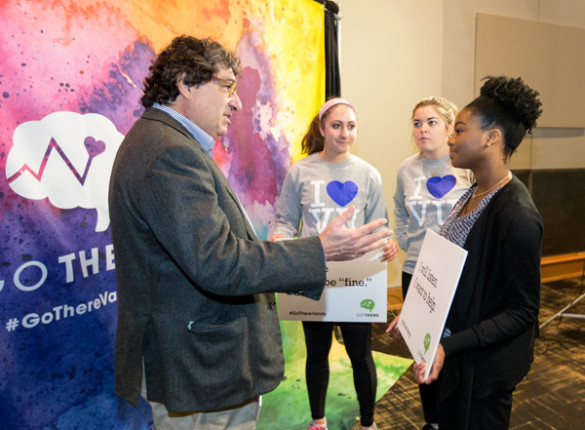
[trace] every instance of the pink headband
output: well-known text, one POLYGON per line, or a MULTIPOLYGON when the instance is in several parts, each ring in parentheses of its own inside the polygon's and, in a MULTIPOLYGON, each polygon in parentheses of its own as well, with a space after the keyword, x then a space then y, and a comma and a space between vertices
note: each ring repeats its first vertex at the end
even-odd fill
POLYGON ((350 106, 353 110, 353 106, 348 100, 341 98, 335 98, 330 100, 323 104, 319 111, 319 120, 321 121, 323 115, 332 107, 338 104, 344 104, 350 106))

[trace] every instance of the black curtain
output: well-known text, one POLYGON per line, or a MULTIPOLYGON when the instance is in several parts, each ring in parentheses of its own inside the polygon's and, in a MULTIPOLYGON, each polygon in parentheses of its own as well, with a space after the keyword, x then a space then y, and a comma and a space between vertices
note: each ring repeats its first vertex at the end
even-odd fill
POLYGON ((324 0, 315 0, 323 5, 325 12, 325 45, 326 85, 326 99, 341 96, 341 83, 339 70, 338 45, 339 6, 334 1, 324 0))

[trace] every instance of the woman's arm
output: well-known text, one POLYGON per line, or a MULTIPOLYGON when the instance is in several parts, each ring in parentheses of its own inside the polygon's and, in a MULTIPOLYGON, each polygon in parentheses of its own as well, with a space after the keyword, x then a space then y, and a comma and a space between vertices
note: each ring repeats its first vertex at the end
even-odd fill
POLYGON ((500 234, 499 249, 493 251, 498 253, 497 267, 495 277, 485 288, 489 288, 489 296, 484 293, 483 314, 489 316, 473 326, 444 339, 442 343, 447 358, 458 353, 491 347, 514 338, 535 324, 538 318, 540 298, 540 264, 542 227, 538 216, 535 212, 519 206, 515 211, 505 229, 492 229, 493 234, 500 234))
POLYGON ((394 211, 396 223, 395 234, 400 248, 406 251, 408 247, 407 234, 409 215, 405 205, 404 185, 402 176, 399 170, 397 178, 396 190, 393 198, 395 207, 394 211))
POLYGON ((293 176, 292 167, 286 176, 279 196, 276 203, 275 210, 275 224, 270 230, 269 238, 272 240, 279 238, 294 238, 299 234, 300 230, 302 215, 302 209, 299 195, 296 189, 296 185, 293 176))

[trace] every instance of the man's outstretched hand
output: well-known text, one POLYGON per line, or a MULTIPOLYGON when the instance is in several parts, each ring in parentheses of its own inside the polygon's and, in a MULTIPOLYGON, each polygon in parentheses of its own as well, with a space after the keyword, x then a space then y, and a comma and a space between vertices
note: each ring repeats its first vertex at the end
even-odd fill
POLYGON ((393 234, 389 228, 382 228, 374 233, 370 233, 386 224, 387 220, 382 218, 375 220, 356 229, 348 229, 343 226, 352 218, 355 212, 355 206, 351 205, 347 210, 332 220, 322 232, 319 236, 321 240, 327 261, 342 261, 357 258, 368 252, 382 247, 386 245, 389 237, 393 234))

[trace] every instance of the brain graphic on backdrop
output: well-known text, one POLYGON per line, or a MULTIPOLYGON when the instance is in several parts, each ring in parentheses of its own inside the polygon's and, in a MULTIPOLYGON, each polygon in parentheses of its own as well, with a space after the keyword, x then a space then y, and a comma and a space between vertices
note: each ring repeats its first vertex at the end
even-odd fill
POLYGON ((177 0, 165 3, 158 0, 0 0, 0 48, 3 55, 0 70, 0 237, 0 282, 6 281, 0 300, 0 319, 33 314, 42 318, 34 329, 24 328, 22 323, 13 331, 0 330, 0 363, 4 364, 0 381, 0 428, 39 430, 51 428, 152 429, 152 412, 144 400, 137 409, 114 395, 114 347, 117 306, 104 306, 74 317, 66 317, 66 310, 116 292, 115 265, 107 207, 107 189, 113 161, 122 139, 145 109, 140 104, 146 74, 153 59, 177 34, 214 38, 238 54, 242 61, 238 87, 244 108, 234 116, 229 133, 214 146, 213 157, 230 181, 261 237, 267 234, 267 221, 272 219, 274 203, 293 154, 300 154, 300 139, 324 96, 323 11, 318 2, 287 0, 177 0), (15 278, 24 286, 41 285, 32 292, 16 288, 15 278), (46 268, 46 277, 42 285, 36 281, 46 268))
POLYGON ((93 113, 84 115, 73 112, 62 111, 49 114, 39 121, 25 122, 16 128, 13 135, 13 145, 7 158, 6 173, 10 187, 22 197, 36 200, 48 198, 51 204, 60 209, 72 209, 78 207, 97 210, 97 223, 94 231, 105 231, 109 225, 108 202, 108 185, 103 183, 109 178, 116 153, 124 137, 110 120, 102 115, 93 113))

